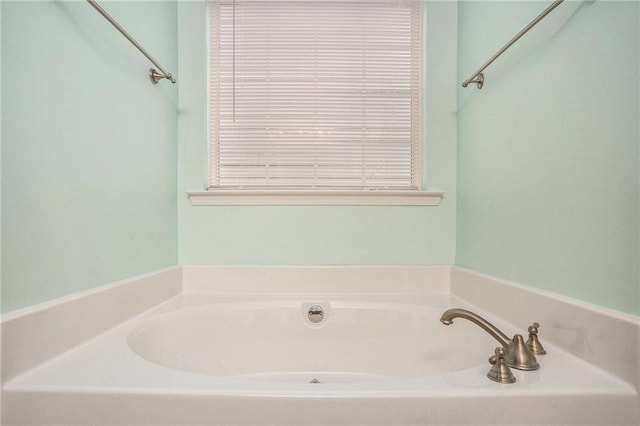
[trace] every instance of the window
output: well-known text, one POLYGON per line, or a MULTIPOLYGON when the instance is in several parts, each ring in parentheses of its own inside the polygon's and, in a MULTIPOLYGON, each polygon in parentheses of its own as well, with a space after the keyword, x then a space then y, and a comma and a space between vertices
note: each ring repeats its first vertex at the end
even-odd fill
POLYGON ((210 189, 399 190, 415 190, 421 187, 420 124, 421 120, 422 2, 398 0, 340 1, 212 0, 209 6, 209 45, 210 189))

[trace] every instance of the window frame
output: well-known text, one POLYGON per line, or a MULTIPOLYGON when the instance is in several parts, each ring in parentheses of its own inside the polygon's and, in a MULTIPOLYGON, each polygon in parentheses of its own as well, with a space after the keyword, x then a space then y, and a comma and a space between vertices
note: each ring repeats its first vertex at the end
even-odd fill
MULTIPOLYGON (((438 206, 444 196, 444 191, 426 191, 424 184, 426 161, 422 153, 424 146, 424 115, 425 103, 424 94, 426 67, 426 62, 423 57, 421 65, 420 82, 420 121, 419 150, 415 153, 420 169, 416 189, 396 190, 363 188, 355 190, 351 189, 315 189, 311 187, 302 189, 281 189, 277 188, 251 189, 244 189, 206 186, 204 191, 191 191, 187 193, 193 205, 203 206, 208 205, 407 205, 438 206)), ((422 31, 422 53, 426 52, 426 6, 423 5, 422 18, 424 23, 422 31)), ((207 29, 207 56, 209 51, 209 18, 207 13, 206 25, 207 29)), ((210 161, 211 157, 208 146, 207 153, 207 171, 211 166, 210 161)), ((207 139, 210 143, 210 127, 207 128, 207 139)), ((209 76, 207 72, 207 90, 209 87, 209 76)), ((211 6, 211 2, 207 1, 207 10, 211 6)), ((207 127, 211 125, 207 114, 207 127)))

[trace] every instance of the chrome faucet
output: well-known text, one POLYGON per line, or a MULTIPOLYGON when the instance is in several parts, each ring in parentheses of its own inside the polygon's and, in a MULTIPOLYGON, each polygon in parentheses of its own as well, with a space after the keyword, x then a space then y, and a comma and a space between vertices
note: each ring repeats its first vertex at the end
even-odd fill
POLYGON ((459 317, 473 322, 487 332, 499 342, 505 348, 505 360, 508 366, 522 370, 534 370, 540 367, 534 355, 526 344, 522 335, 517 334, 510 340, 506 335, 493 325, 483 318, 476 314, 467 310, 457 308, 445 311, 441 316, 440 320, 443 324, 448 325, 452 324, 454 319, 459 317))

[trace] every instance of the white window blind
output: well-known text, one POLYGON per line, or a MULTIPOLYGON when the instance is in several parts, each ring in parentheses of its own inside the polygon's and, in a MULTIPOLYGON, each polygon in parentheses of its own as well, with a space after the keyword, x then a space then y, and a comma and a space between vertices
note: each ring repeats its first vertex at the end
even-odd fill
POLYGON ((419 189, 421 180, 420 133, 422 2, 397 0, 345 1, 212 0, 209 5, 210 51, 210 188, 380 189, 419 189))

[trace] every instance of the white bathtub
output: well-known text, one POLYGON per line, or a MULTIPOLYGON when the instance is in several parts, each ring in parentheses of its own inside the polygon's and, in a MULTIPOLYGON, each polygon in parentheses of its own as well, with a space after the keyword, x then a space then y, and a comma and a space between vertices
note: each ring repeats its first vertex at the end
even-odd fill
MULTIPOLYGON (((4 402, 12 409, 4 415, 6 424, 123 425, 328 425, 527 424, 536 425, 575 424, 629 424, 636 419, 637 396, 631 386, 548 344, 548 355, 539 358, 541 369, 528 372, 513 370, 517 383, 503 386, 486 378, 490 366, 487 360, 497 344, 487 333, 468 321, 457 319, 453 325, 445 326, 438 321, 443 311, 451 307, 463 307, 480 313, 509 335, 526 332, 526 323, 519 329, 450 295, 361 295, 311 294, 282 296, 201 294, 184 293, 8 382, 4 402), (320 304, 326 313, 321 324, 309 323, 306 312, 311 304, 320 304)), ((530 318, 542 322, 540 336, 544 343, 544 322, 539 318, 530 318)))

